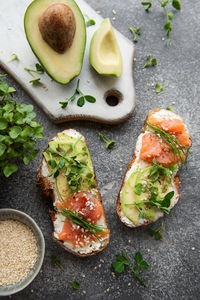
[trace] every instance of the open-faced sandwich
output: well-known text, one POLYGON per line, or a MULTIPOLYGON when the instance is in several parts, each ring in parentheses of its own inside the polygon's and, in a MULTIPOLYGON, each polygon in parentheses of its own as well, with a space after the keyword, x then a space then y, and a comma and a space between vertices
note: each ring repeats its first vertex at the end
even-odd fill
POLYGON ((100 193, 97 187, 97 183, 94 170, 86 141, 84 137, 78 132, 72 129, 68 129, 56 135, 49 143, 47 148, 43 153, 43 157, 40 163, 37 176, 37 183, 43 191, 44 196, 50 196, 53 201, 54 210, 50 213, 53 226, 53 238, 68 251, 80 256, 86 256, 94 254, 104 249, 107 245, 109 241, 110 235, 102 202, 100 193))
POLYGON ((187 159, 189 149, 191 146, 191 140, 186 126, 181 118, 175 113, 169 110, 163 109, 157 109, 149 113, 141 133, 138 138, 136 144, 135 153, 127 169, 118 198, 117 205, 117 212, 121 221, 128 227, 136 227, 148 224, 155 221, 164 215, 164 213, 169 213, 172 207, 177 203, 180 198, 180 192, 179 188, 180 182, 179 177, 177 174, 178 168, 181 163, 185 164, 187 159))

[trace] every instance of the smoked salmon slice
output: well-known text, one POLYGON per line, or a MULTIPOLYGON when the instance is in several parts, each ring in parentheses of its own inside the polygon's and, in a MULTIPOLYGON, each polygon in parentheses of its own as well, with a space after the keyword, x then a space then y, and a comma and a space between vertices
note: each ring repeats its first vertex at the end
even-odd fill
MULTIPOLYGON (((179 162, 181 159, 179 155, 173 152, 172 148, 164 139, 155 133, 148 132, 144 134, 142 138, 142 146, 140 152, 140 158, 152 164, 154 158, 156 158, 158 163, 167 167, 179 162)), ((157 120, 154 115, 150 115, 147 119, 148 123, 156 127, 161 129, 167 133, 174 136, 180 143, 181 146, 188 147, 191 145, 191 141, 187 133, 185 125, 182 120, 174 118, 175 119, 169 119, 157 120)), ((185 155, 182 152, 180 146, 179 148, 180 154, 183 159, 185 159, 185 155)))
MULTIPOLYGON (((82 191, 75 194, 62 203, 60 202, 56 203, 56 205, 62 212, 62 207, 69 209, 78 214, 81 218, 94 225, 100 220, 103 214, 103 209, 101 204, 90 192, 82 191)), ((93 240, 98 238, 84 228, 76 224, 73 223, 66 217, 63 225, 62 230, 58 235, 59 240, 70 240, 74 246, 77 245, 82 246, 87 244, 93 240)), ((98 235, 102 237, 104 235, 108 233, 108 230, 104 230, 103 233, 98 233, 98 235)))

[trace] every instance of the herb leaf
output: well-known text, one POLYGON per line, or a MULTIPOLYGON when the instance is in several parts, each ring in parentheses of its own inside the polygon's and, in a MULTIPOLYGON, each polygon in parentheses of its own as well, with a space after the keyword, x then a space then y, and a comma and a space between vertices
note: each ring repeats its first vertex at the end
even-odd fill
POLYGON ((92 26, 96 24, 95 20, 91 19, 89 19, 86 23, 86 27, 88 27, 92 26))
POLYGON ((95 103, 96 101, 96 100, 93 96, 89 95, 85 95, 84 97, 86 101, 87 101, 91 103, 95 103))
POLYGON ((77 281, 74 281, 68 280, 68 284, 69 282, 72 286, 74 290, 78 290, 80 285, 77 281))
POLYGON ((172 3, 172 5, 175 9, 180 10, 181 10, 181 4, 179 0, 173 0, 172 3))
POLYGON ((64 270, 64 269, 62 265, 60 260, 58 259, 57 258, 55 255, 51 255, 50 260, 51 258, 51 264, 54 266, 58 266, 63 272, 64 270))
POLYGON ((141 195, 142 190, 143 186, 142 183, 137 183, 134 188, 134 191, 136 195, 141 195))
POLYGON ((135 258, 135 261, 140 269, 142 270, 146 270, 150 267, 149 266, 147 262, 143 260, 142 254, 139 252, 138 251, 135 255, 134 260, 135 258))
POLYGON ((82 96, 77 100, 77 104, 80 108, 81 107, 85 104, 85 98, 86 97, 82 96))

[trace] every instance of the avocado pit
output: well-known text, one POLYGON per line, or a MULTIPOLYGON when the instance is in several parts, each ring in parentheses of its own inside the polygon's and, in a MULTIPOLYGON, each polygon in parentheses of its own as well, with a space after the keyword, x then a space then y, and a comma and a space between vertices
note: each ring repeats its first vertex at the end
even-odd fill
POLYGON ((38 24, 40 32, 44 41, 53 49, 57 52, 61 54, 71 47, 74 37, 76 29, 76 23, 75 19, 74 14, 71 8, 63 3, 58 3, 50 6, 46 9, 40 18, 38 24))

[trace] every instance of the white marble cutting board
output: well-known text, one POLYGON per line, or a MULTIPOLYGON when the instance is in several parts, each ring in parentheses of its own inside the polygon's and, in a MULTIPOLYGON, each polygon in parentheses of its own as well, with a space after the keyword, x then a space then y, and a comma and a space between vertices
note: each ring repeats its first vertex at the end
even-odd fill
POLYGON ((34 68, 37 59, 33 53, 25 37, 23 22, 23 18, 25 11, 31 0, 1 0, 0 7, 0 66, 6 70, 28 93, 49 117, 53 122, 58 123, 74 120, 85 119, 110 124, 115 124, 125 121, 133 112, 135 107, 136 101, 133 79, 133 61, 135 49, 133 43, 116 30, 115 33, 121 50, 123 62, 123 74, 118 78, 99 75, 89 64, 89 49, 90 41, 94 32, 100 24, 102 19, 87 3, 82 0, 76 1, 82 11, 83 15, 87 14, 88 16, 96 21, 96 25, 87 28, 87 40, 85 53, 82 70, 79 76, 66 85, 62 85, 54 81, 46 74, 39 75, 42 85, 37 86, 33 86, 28 82, 33 78, 24 68, 34 68), (78 78, 80 79, 80 89, 86 94, 93 95, 97 100, 95 104, 87 103, 82 107, 78 107, 75 102, 69 104, 65 110, 60 107, 59 101, 64 101, 74 93, 78 78), (119 91, 121 95, 119 103, 115 106, 108 105, 105 99, 110 90, 115 90, 119 91), (19 61, 15 61, 9 62, 14 52, 19 57, 19 61))

